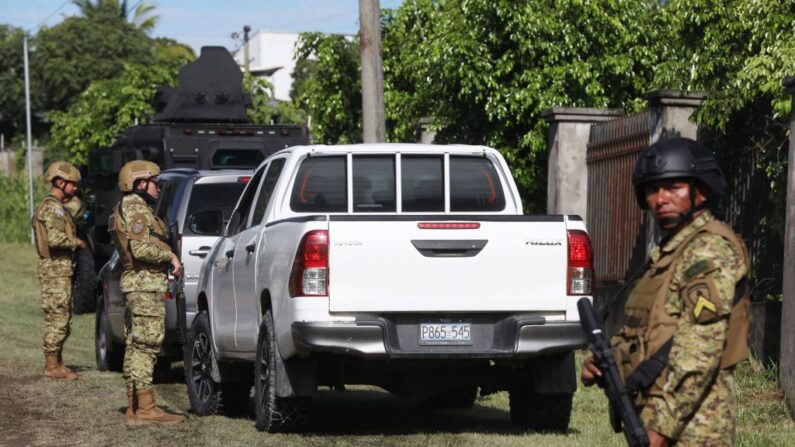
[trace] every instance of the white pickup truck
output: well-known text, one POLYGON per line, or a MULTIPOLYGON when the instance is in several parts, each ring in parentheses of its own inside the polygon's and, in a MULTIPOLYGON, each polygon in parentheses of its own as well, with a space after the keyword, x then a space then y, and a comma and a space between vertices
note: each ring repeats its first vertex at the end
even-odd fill
POLYGON ((265 431, 295 430, 305 421, 311 396, 320 385, 342 390, 346 384, 373 384, 426 407, 471 408, 477 396, 508 390, 512 422, 532 430, 567 431, 576 384, 573 351, 586 345, 576 306, 577 299, 591 295, 593 280, 590 242, 581 217, 560 215, 523 215, 519 194, 503 157, 493 148, 457 145, 366 144, 362 145, 292 147, 273 154, 258 167, 239 200, 223 236, 211 249, 200 275, 196 311, 186 352, 186 381, 193 411, 201 415, 246 407, 253 384, 257 427, 265 431))

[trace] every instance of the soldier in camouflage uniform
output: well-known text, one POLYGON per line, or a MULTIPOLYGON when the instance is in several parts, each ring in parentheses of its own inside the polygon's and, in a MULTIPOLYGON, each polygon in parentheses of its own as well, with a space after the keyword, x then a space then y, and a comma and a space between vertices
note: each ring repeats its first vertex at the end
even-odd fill
POLYGON ((180 275, 181 264, 167 243, 167 229, 163 221, 154 215, 152 208, 159 194, 158 177, 160 170, 156 164, 146 161, 132 161, 123 166, 119 174, 119 187, 125 194, 109 219, 109 228, 123 264, 121 287, 126 303, 126 348, 123 371, 128 397, 128 408, 125 416, 127 425, 155 423, 167 424, 180 423, 183 417, 167 413, 156 406, 152 381, 154 365, 164 337, 165 327, 165 293, 167 289, 167 271, 170 264, 174 275, 180 275))
MULTIPOLYGON (((652 446, 731 446, 735 438, 734 366, 747 357, 748 329, 748 303, 745 278, 749 268, 749 261, 744 243, 727 225, 715 219, 706 207, 708 200, 725 193, 725 179, 713 155, 697 142, 681 137, 651 145, 640 154, 633 177, 637 199, 642 208, 649 209, 662 230, 667 232, 660 245, 651 250, 647 270, 634 287, 626 302, 624 326, 611 342, 619 369, 629 389, 637 391, 636 405, 652 446)), ((592 359, 586 359, 581 379, 586 386, 593 384, 601 374, 592 359)))
POLYGON ((51 186, 49 193, 36 209, 31 223, 34 230, 37 251, 39 255, 38 273, 42 292, 42 306, 44 313, 44 327, 43 348, 45 356, 44 375, 49 378, 60 379, 77 379, 80 375, 63 365, 62 354, 64 343, 70 332, 70 323, 72 311, 72 257, 75 250, 84 246, 84 242, 76 236, 74 223, 71 216, 64 208, 64 203, 74 197, 81 179, 79 171, 71 164, 58 160, 50 165, 45 174, 45 178, 51 186))

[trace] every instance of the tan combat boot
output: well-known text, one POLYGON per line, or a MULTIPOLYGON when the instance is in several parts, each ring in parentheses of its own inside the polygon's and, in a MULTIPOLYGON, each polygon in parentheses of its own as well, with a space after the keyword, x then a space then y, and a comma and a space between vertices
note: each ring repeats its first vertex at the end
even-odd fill
POLYGON ((125 424, 129 426, 135 425, 136 397, 135 392, 132 390, 127 390, 128 404, 125 414, 125 424))
POLYGON ((78 378, 77 374, 66 372, 71 370, 61 368, 58 362, 58 355, 55 351, 51 353, 45 353, 45 361, 44 376, 53 379, 74 379, 78 378))
POLYGON ((142 390, 136 390, 137 406, 134 413, 134 418, 135 424, 176 424, 181 423, 184 419, 182 416, 168 413, 157 407, 155 403, 154 392, 154 388, 149 388, 142 390))
POLYGON ((68 376, 67 378, 73 379, 77 379, 81 378, 81 375, 67 367, 63 364, 62 355, 62 351, 58 351, 57 355, 58 363, 59 368, 68 376))

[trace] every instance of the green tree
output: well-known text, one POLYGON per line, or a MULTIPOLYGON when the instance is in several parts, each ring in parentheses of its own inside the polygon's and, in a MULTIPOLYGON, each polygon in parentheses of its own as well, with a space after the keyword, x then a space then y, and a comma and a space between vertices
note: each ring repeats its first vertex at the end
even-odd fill
POLYGON ((31 57, 36 76, 46 99, 42 105, 47 110, 65 110, 92 81, 112 78, 123 71, 125 63, 144 64, 152 61, 152 43, 143 31, 119 16, 118 11, 103 6, 84 16, 69 17, 51 28, 41 28, 36 39, 36 48, 31 57))
MULTIPOLYGON (((26 128, 24 77, 23 44, 24 30, 7 25, 0 25, 0 131, 5 137, 6 145, 9 145, 13 138, 20 132, 24 133, 26 128)), ((34 111, 40 110, 41 99, 40 90, 32 77, 31 96, 34 111)), ((33 115, 35 131, 40 129, 38 116, 33 115)))
POLYGON ((323 35, 319 33, 301 33, 296 51, 298 62, 296 66, 299 82, 294 87, 295 101, 308 117, 314 142, 326 144, 340 144, 358 142, 362 141, 361 116, 361 89, 359 51, 358 41, 341 35, 323 35))
POLYGON ((436 141, 489 145, 501 150, 511 166, 529 211, 543 211, 545 207, 547 125, 540 117, 541 112, 554 106, 609 107, 639 108, 639 98, 651 88, 654 67, 658 64, 656 21, 660 20, 657 3, 631 0, 600 2, 569 0, 524 2, 479 0, 419 0, 405 3, 384 19, 384 69, 387 115, 392 123, 391 134, 394 139, 408 138, 422 116, 432 116, 439 131, 436 141))
POLYGON ((116 135, 126 128, 145 121, 154 111, 152 100, 156 91, 161 87, 176 84, 179 67, 188 61, 176 59, 167 64, 148 66, 132 64, 126 66, 119 77, 93 82, 66 111, 56 111, 51 113, 52 127, 52 145, 66 149, 71 161, 78 164, 85 163, 88 152, 93 148, 109 146, 115 142, 116 135))

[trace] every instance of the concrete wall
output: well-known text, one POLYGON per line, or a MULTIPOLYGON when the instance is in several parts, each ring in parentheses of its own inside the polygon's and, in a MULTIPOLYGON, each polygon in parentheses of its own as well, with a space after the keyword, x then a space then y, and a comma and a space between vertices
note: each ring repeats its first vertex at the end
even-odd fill
MULTIPOLYGON (((24 175, 27 171, 27 164, 23 165, 22 172, 18 172, 16 168, 16 155, 15 151, 9 150, 0 151, 0 173, 9 177, 15 177, 19 175, 24 175)), ((32 168, 34 177, 41 177, 44 172, 43 162, 44 158, 44 148, 32 148, 33 162, 33 166, 32 168)))
POLYGON ((555 107, 542 113, 542 117, 550 124, 548 143, 549 150, 548 163, 547 214, 571 214, 580 215, 587 222, 587 195, 588 177, 586 161, 586 149, 592 124, 607 121, 623 116, 623 109, 604 109, 555 107))

